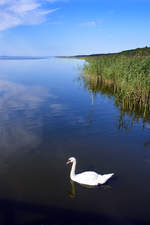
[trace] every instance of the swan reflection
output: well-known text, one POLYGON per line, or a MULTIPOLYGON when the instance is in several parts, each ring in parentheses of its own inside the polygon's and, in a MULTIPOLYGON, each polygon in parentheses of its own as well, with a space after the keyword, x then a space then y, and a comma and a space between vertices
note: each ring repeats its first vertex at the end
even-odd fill
MULTIPOLYGON (((106 190, 106 191, 111 189, 113 188, 109 185, 103 184, 105 185, 94 186, 82 184, 77 184, 85 188, 92 189, 96 188, 100 190, 106 190)), ((76 186, 75 188, 76 185, 74 181, 70 180, 72 190, 71 188, 71 192, 69 192, 69 197, 71 198, 75 198, 76 196, 76 186)))

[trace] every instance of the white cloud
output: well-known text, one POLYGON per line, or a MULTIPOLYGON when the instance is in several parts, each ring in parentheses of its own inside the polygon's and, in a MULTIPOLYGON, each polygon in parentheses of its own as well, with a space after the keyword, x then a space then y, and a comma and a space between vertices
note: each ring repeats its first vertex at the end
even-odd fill
POLYGON ((39 12, 39 14, 44 15, 57 11, 59 8, 57 8, 55 9, 47 10, 39 12))
POLYGON ((70 0, 46 0, 46 1, 51 3, 60 2, 68 2, 70 0))
POLYGON ((8 6, 8 10, 12 12, 12 13, 21 14, 27 12, 32 11, 38 8, 39 6, 40 8, 40 4, 38 4, 34 2, 31 1, 31 0, 27 2, 26 2, 22 0, 23 1, 17 2, 14 4, 12 4, 9 8, 8 6))
POLYGON ((0 0, 0 30, 3 30, 20 25, 26 25, 39 24, 45 21, 46 19, 46 15, 54 12, 59 9, 58 8, 52 9, 44 8, 43 5, 44 2, 39 0, 0 0))
POLYGON ((52 21, 54 22, 49 22, 50 25, 60 25, 64 23, 61 21, 52 21))
POLYGON ((1 0, 0 3, 0 5, 6 4, 12 1, 10 0, 1 0))
POLYGON ((94 21, 87 21, 89 22, 81 23, 80 22, 80 26, 83 26, 92 27, 96 26, 96 22, 94 21))

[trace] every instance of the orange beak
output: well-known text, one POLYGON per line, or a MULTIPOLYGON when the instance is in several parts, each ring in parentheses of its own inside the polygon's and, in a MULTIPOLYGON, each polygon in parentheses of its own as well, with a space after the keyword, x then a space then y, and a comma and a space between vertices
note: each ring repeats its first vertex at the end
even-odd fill
POLYGON ((66 164, 70 164, 71 162, 69 159, 66 163, 66 164))

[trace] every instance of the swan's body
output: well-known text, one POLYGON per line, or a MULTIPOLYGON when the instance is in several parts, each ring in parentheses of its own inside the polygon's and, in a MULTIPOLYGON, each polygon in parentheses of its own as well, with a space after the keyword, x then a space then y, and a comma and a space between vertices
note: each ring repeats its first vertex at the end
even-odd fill
POLYGON ((104 175, 101 175, 95 172, 91 171, 87 171, 79 174, 75 174, 76 163, 76 159, 73 157, 71 157, 67 162, 67 164, 72 163, 72 167, 71 169, 70 176, 71 180, 72 180, 78 183, 87 185, 96 186, 100 184, 102 184, 106 183, 108 179, 114 175, 113 173, 104 175))

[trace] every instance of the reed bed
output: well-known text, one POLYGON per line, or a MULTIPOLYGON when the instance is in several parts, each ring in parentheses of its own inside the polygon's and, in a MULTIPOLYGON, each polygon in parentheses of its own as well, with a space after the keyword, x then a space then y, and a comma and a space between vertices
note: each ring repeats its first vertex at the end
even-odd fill
POLYGON ((87 59, 88 63, 84 67, 84 73, 90 75, 95 76, 99 80, 105 80, 105 82, 113 84, 113 88, 116 89, 117 96, 119 101, 125 104, 132 108, 138 104, 141 108, 150 109, 150 56, 139 56, 129 57, 122 55, 113 56, 93 57, 87 59), (132 102, 131 105, 129 103, 132 102), (128 104, 127 102, 128 98, 128 104))
POLYGON ((131 122, 138 121, 142 118, 143 124, 143 129, 146 122, 150 123, 150 56, 133 56, 135 57, 120 56, 116 56, 111 56, 95 57, 87 58, 88 64, 86 63, 84 66, 83 72, 80 78, 83 82, 85 87, 91 92, 95 95, 100 93, 109 97, 113 97, 116 105, 120 110, 120 120, 118 128, 124 126, 125 122, 124 122, 124 116, 126 113, 132 118, 131 122))

